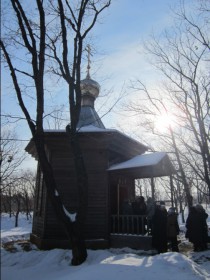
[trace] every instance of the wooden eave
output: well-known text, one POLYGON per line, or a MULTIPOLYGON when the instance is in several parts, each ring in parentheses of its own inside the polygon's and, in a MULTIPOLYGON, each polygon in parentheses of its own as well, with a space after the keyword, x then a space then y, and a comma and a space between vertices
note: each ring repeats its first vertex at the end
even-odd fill
POLYGON ((148 178, 158 177, 169 176, 176 173, 175 169, 170 160, 167 154, 160 160, 160 161, 154 164, 151 163, 151 164, 143 166, 142 165, 140 166, 120 167, 121 162, 120 164, 119 162, 119 168, 114 169, 113 170, 111 166, 107 171, 112 175, 120 177, 123 176, 127 176, 133 179, 137 179, 148 178))
MULTIPOLYGON (((104 129, 103 132, 99 131, 99 132, 95 131, 91 132, 79 132, 80 141, 82 142, 82 147, 89 145, 90 148, 92 142, 92 148, 101 147, 110 151, 110 152, 114 152, 125 156, 125 159, 129 159, 138 154, 144 153, 148 148, 144 145, 139 142, 116 130, 108 129, 104 129), (87 142, 87 138, 91 140, 87 142)), ((47 146, 49 145, 51 146, 56 145, 57 141, 62 142, 62 146, 64 145, 69 146, 68 136, 64 130, 57 131, 51 130, 44 132, 45 138, 45 142, 47 146)), ((36 149, 34 144, 33 137, 28 144, 25 149, 29 154, 37 159, 36 149)))

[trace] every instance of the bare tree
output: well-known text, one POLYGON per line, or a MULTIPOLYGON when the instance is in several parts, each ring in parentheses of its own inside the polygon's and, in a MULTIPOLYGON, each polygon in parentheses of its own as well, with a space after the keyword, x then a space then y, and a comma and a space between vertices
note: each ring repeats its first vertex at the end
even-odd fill
POLYGON ((19 177, 19 188, 21 192, 22 196, 22 206, 21 211, 25 212, 26 214, 27 220, 31 217, 31 213, 34 209, 35 188, 36 184, 36 177, 35 173, 29 170, 25 170, 19 177))
POLYGON ((8 127, 9 128, 2 127, 1 140, 1 164, 0 177, 0 191, 1 193, 7 188, 11 186, 13 182, 13 177, 15 177, 15 174, 19 172, 19 167, 21 164, 26 158, 26 154, 27 153, 23 152, 22 145, 16 141, 17 139, 16 133, 12 129, 8 127))
POLYGON ((80 111, 81 101, 80 78, 82 51, 83 53, 83 42, 89 32, 94 26, 99 15, 103 10, 109 6, 111 1, 103 3, 99 1, 82 0, 77 2, 75 6, 71 6, 71 2, 66 0, 50 1, 37 0, 31 4, 33 11, 26 5, 18 0, 11 0, 10 2, 16 21, 16 25, 11 25, 7 36, 0 41, 0 45, 10 72, 19 104, 25 117, 33 137, 41 169, 44 175, 44 179, 49 197, 57 215, 62 222, 68 237, 71 242, 73 255, 72 264, 77 266, 86 260, 87 253, 83 237, 84 225, 87 202, 87 186, 88 182, 85 168, 78 141, 78 137, 76 129, 80 111), (56 196, 56 184, 53 173, 53 169, 49 162, 45 151, 43 122, 45 94, 45 70, 46 56, 46 47, 50 47, 54 52, 55 57, 63 77, 68 84, 69 88, 70 119, 71 123, 67 130, 75 155, 75 168, 77 175, 77 179, 78 191, 80 199, 80 206, 77 215, 76 222, 73 223, 66 214, 60 196, 56 196), (48 40, 51 36, 51 29, 53 22, 58 17, 60 21, 60 28, 58 29, 57 38, 62 38, 62 61, 58 57, 53 40, 48 40), (30 112, 24 99, 26 93, 29 95, 33 94, 36 104, 36 115, 33 120, 33 111, 30 112), (15 59, 15 54, 12 48, 13 44, 26 54, 22 69, 15 59), (68 62, 69 56, 68 49, 67 24, 74 36, 71 52, 73 56, 72 62, 68 62), (57 14, 53 15, 49 13, 49 6, 56 7, 57 14), (28 88, 26 84, 28 79, 33 87, 28 88), (88 17, 87 26, 85 26, 85 19, 88 17), (24 81, 22 84, 22 77, 24 77, 24 81))
POLYGON ((52 111, 45 115, 45 119, 46 127, 50 128, 51 129, 60 129, 66 126, 69 122, 69 116, 68 118, 69 112, 67 112, 66 108, 63 104, 62 106, 55 106, 52 111))
POLYGON ((9 213, 10 217, 15 216, 15 227, 19 226, 18 225, 18 220, 20 211, 21 212, 25 213, 28 220, 32 217, 31 214, 33 210, 34 200, 35 185, 36 179, 35 173, 29 170, 25 171, 22 171, 22 170, 10 176, 12 177, 11 182, 12 182, 8 187, 3 189, 1 195, 1 211, 4 212, 9 213))
POLYGON ((163 76, 165 80, 164 86, 160 92, 153 93, 139 80, 134 86, 135 89, 144 93, 145 99, 141 98, 141 104, 130 104, 130 109, 138 112, 144 115, 144 126, 155 134, 160 146, 171 154, 173 160, 177 170, 177 180, 182 186, 183 184, 189 207, 192 203, 191 187, 195 185, 204 192, 207 197, 210 193, 210 176, 209 172, 210 168, 209 140, 209 88, 210 90, 209 63, 210 59, 209 52, 209 44, 210 40, 209 35, 209 1, 202 1, 202 5, 192 11, 188 12, 185 8, 184 4, 180 4, 179 10, 175 14, 176 20, 173 29, 167 30, 158 38, 153 35, 151 40, 146 45, 146 49, 153 58, 153 63, 163 76), (174 117, 173 124, 169 122, 167 131, 160 131, 155 126, 155 122, 161 114, 167 119, 174 117))
POLYGON ((15 227, 19 226, 18 225, 18 220, 20 212, 22 212, 26 213, 26 216, 28 220, 30 216, 31 218, 31 212, 33 209, 33 202, 35 186, 36 179, 35 178, 35 174, 28 170, 27 171, 19 173, 19 177, 17 177, 13 184, 12 189, 12 206, 13 212, 15 216, 15 227))

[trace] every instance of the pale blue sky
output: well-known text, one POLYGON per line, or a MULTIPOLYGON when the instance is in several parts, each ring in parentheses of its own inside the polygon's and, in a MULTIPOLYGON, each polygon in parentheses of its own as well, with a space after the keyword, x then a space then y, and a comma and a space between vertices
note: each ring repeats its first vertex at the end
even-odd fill
POLYGON ((111 6, 104 14, 102 20, 103 24, 97 24, 96 28, 93 29, 101 35, 101 40, 105 45, 107 49, 112 51, 119 47, 120 44, 124 44, 138 40, 147 35, 153 30, 157 31, 161 29, 168 24, 170 24, 170 7, 173 7, 179 3, 179 0, 114 0, 111 5, 111 6))
MULTIPOLYGON (((179 4, 179 0, 113 0, 111 6, 102 15, 99 21, 94 28, 91 34, 94 38, 90 41, 96 50, 96 52, 92 59, 91 72, 92 78, 97 80, 101 85, 101 93, 112 88, 113 92, 113 98, 120 92, 124 84, 133 78, 139 78, 147 82, 151 80, 151 84, 155 83, 156 75, 152 70, 151 66, 146 62, 144 53, 142 52, 143 40, 147 40, 152 31, 157 34, 172 24, 171 7, 172 9, 179 4)), ((2 110, 2 114, 20 114, 17 100, 12 94, 12 89, 7 87, 8 81, 4 73, 4 69, 2 66, 2 110)), ((60 88, 56 90, 56 95, 47 99, 55 105, 59 102, 66 104, 68 99, 65 84, 60 84, 60 88)), ((19 139, 30 139, 30 133, 25 123, 22 121, 16 125, 19 133, 19 139)), ((111 114, 103 119, 106 128, 116 126, 115 119, 116 115, 111 114)), ((191 1, 187 0, 186 3, 191 3, 191 1)))
MULTIPOLYGON (((179 0, 114 0, 109 9, 105 11, 100 21, 93 30, 94 37, 93 44, 98 53, 92 58, 93 61, 92 66, 93 76, 101 85, 101 91, 111 88, 113 89, 113 97, 118 95, 124 84, 128 85, 131 79, 140 79, 151 86, 155 84, 158 77, 152 66, 148 62, 143 48, 144 41, 149 41, 150 36, 153 32, 158 36, 165 28, 169 28, 173 23, 173 18, 172 14, 174 9, 179 5, 179 0), (93 71, 96 66, 96 72, 93 71)), ((106 125, 111 125, 115 126, 118 123, 117 116, 111 113, 103 119, 106 125), (113 122, 109 122, 111 118, 113 122)), ((186 3, 190 3, 190 1, 186 1, 186 3)))

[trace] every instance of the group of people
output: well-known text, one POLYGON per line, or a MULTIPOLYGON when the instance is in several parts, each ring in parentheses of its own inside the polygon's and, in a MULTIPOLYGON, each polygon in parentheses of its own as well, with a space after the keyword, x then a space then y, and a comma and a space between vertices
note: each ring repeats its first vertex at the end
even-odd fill
MULTIPOLYGON (((130 203, 129 201, 124 201, 122 212, 123 215, 133 215, 142 216, 146 215, 147 210, 147 206, 145 202, 145 200, 143 196, 141 196, 139 197, 130 203)), ((134 233, 144 234, 146 230, 145 231, 146 217, 143 221, 135 219, 133 223, 134 223, 134 233)))
MULTIPOLYGON (((179 251, 178 244, 178 237, 180 230, 178 222, 178 215, 175 207, 170 207, 167 212, 164 202, 155 203, 152 198, 148 198, 146 203, 143 196, 140 196, 139 198, 131 203, 127 204, 124 210, 123 215, 144 215, 147 217, 143 225, 144 229, 140 228, 140 233, 145 231, 145 225, 147 224, 147 229, 148 235, 152 235, 152 246, 160 253, 167 252, 169 244, 171 251, 177 252, 179 251)), ((188 238, 190 242, 192 242, 194 247, 194 251, 199 251, 207 249, 208 236, 208 232, 207 219, 208 215, 205 211, 202 205, 198 204, 198 205, 191 207, 188 217, 186 221, 186 238, 188 238)))
POLYGON ((140 216, 145 215, 146 218, 141 222, 139 224, 138 233, 145 233, 147 229, 147 234, 152 236, 152 240, 153 246, 159 253, 166 252, 167 250, 167 245, 168 241, 170 242, 172 251, 178 251, 178 247, 177 236, 179 233, 179 227, 177 219, 177 215, 174 208, 170 208, 168 213, 163 202, 156 204, 153 199, 149 197, 146 203, 143 196, 141 196, 131 203, 126 202, 123 206, 123 215, 138 215, 140 216))
POLYGON ((168 244, 170 244, 171 248, 172 251, 177 252, 179 251, 178 245, 178 241, 177 237, 180 231, 176 211, 174 207, 169 208, 168 212, 167 210, 166 210, 164 202, 161 202, 155 206, 155 212, 152 221, 152 244, 154 248, 159 252, 157 253, 162 253, 167 252, 168 248, 168 244))
POLYGON ((146 215, 147 206, 145 202, 145 200, 143 196, 137 197, 134 201, 130 202, 127 200, 124 201, 122 208, 122 214, 125 215, 146 215))
MULTIPOLYGON (((155 212, 153 217, 152 232, 152 241, 153 247, 159 252, 157 253, 162 253, 167 252, 168 246, 169 245, 171 246, 171 250, 175 252, 179 252, 178 244, 178 240, 177 238, 180 231, 178 222, 177 217, 176 209, 172 207, 167 211, 163 202, 155 206, 155 212)), ((201 251, 207 249, 208 237, 208 230, 207 221, 208 215, 200 203, 195 206, 191 207, 189 214, 186 221, 186 233, 185 237, 192 243, 194 247, 194 251, 201 251)))

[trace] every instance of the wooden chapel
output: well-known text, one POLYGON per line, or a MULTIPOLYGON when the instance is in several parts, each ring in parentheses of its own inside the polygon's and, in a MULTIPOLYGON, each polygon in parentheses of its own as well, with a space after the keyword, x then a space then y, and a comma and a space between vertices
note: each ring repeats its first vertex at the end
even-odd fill
MULTIPOLYGON (((113 232, 112 217, 120 214, 121 207, 124 200, 131 200, 135 198, 135 179, 144 178, 152 178, 171 175, 174 171, 173 167, 166 153, 147 153, 148 147, 117 130, 105 128, 94 107, 95 100, 99 94, 100 87, 98 83, 90 78, 89 71, 86 79, 81 81, 82 100, 80 118, 77 126, 78 128, 79 138, 87 170, 89 184, 88 197, 88 208, 85 229, 85 238, 88 248, 94 248, 123 247, 128 246, 139 249, 151 249, 151 239, 146 236, 134 235, 113 232)), ((71 213, 75 213, 78 205, 78 198, 77 194, 73 155, 69 141, 67 136, 65 130, 45 130, 45 144, 48 158, 53 168, 60 196, 66 209, 71 213)), ((48 197, 43 178, 38 161, 33 222, 32 231, 30 238, 40 249, 61 248, 68 248, 70 244, 61 228, 60 223, 57 219, 48 197)), ((35 147, 32 138, 26 148, 27 152, 37 159, 35 147)))

